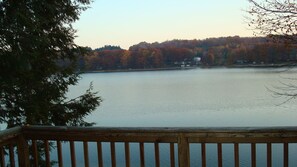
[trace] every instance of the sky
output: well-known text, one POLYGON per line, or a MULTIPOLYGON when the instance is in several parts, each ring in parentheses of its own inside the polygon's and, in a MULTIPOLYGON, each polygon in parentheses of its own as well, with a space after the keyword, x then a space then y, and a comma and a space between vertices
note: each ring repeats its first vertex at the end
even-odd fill
POLYGON ((238 35, 244 37, 253 36, 253 32, 249 28, 245 20, 248 15, 245 11, 249 6, 248 0, 94 0, 91 4, 89 9, 83 11, 79 20, 72 26, 77 30, 75 43, 82 46, 87 46, 95 49, 107 45, 114 45, 127 49, 131 46, 145 41, 150 43, 155 42, 162 42, 175 39, 204 39, 214 37, 221 37, 238 35))

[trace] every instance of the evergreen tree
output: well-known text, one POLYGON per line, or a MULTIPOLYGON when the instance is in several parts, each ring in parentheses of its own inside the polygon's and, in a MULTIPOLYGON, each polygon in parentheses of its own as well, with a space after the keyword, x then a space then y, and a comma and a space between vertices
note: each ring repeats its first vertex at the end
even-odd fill
POLYGON ((76 85, 80 77, 77 71, 77 59, 86 51, 74 43, 75 31, 71 24, 77 20, 81 12, 85 10, 90 3, 90 0, 0 0, 0 123, 6 123, 8 127, 30 124, 31 125, 57 125, 80 126, 87 126, 93 124, 84 121, 84 117, 92 112, 100 105, 101 100, 92 89, 92 85, 83 95, 71 100, 67 99, 66 95, 70 85, 76 85))

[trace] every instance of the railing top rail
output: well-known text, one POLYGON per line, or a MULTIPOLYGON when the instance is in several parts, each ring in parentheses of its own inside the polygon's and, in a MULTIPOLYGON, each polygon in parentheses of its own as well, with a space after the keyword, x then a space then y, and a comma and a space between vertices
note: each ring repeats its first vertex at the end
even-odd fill
POLYGON ((1 143, 5 141, 7 141, 16 137, 22 133, 22 128, 20 127, 15 127, 13 128, 12 128, 0 131, 0 143, 1 143))
POLYGON ((103 141, 125 142, 123 141, 132 142, 178 142, 180 137, 185 137, 191 142, 267 142, 297 142, 297 127, 77 127, 55 126, 24 126, 14 128, 0 132, 0 143, 21 134, 27 139, 44 140, 59 140, 82 141, 103 141))
POLYGON ((63 132, 71 132, 82 131, 87 133, 88 132, 100 131, 101 132, 109 132, 118 133, 120 132, 125 133, 129 132, 138 133, 204 133, 208 132, 213 133, 259 133, 263 132, 268 133, 288 133, 288 132, 297 134, 297 127, 295 126, 286 126, 264 127, 78 127, 58 126, 23 126, 22 131, 32 131, 63 132))

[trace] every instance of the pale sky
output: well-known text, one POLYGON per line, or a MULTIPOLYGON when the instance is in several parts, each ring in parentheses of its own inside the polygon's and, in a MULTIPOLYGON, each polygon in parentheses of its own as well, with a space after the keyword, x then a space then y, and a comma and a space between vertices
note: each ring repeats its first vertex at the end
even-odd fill
POLYGON ((203 39, 212 37, 233 36, 238 35, 243 37, 252 36, 253 32, 249 28, 244 17, 249 15, 244 11, 249 5, 248 0, 94 0, 89 9, 82 13, 79 20, 73 25, 77 31, 76 35, 78 36, 75 40, 76 44, 83 46, 88 46, 94 49, 107 45, 116 45, 126 49, 135 44, 145 41, 150 43, 176 39, 203 39))

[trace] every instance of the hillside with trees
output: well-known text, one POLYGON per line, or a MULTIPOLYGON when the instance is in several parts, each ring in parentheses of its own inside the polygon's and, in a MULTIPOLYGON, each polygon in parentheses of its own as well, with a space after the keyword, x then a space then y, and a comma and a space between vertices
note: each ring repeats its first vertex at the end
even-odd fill
POLYGON ((204 40, 173 40, 160 43, 157 42, 153 43, 142 42, 132 46, 127 50, 123 49, 118 46, 112 46, 108 45, 91 51, 88 55, 84 57, 84 66, 80 68, 86 71, 111 70, 140 69, 169 68, 198 66, 205 67, 220 66, 231 67, 250 66, 283 65, 294 64, 297 60, 297 49, 296 45, 281 43, 276 43, 268 38, 260 37, 243 37, 236 36, 232 37, 209 38, 204 40))

